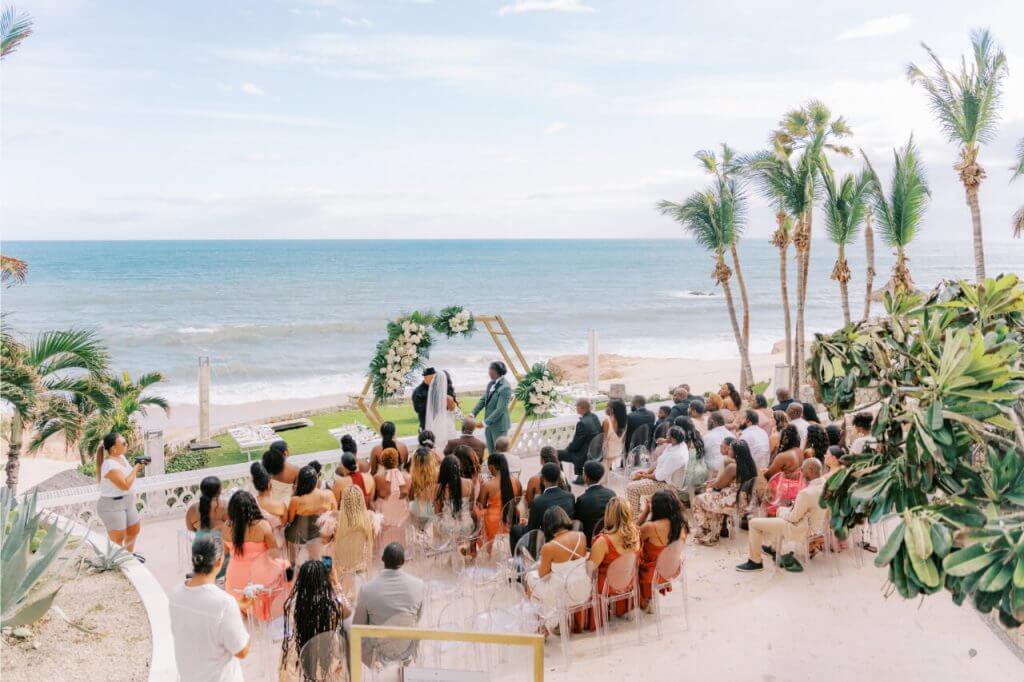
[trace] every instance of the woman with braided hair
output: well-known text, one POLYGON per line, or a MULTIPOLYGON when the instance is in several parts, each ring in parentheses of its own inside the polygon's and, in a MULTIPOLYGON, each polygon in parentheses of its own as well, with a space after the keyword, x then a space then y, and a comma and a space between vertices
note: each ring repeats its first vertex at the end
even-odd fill
POLYGON ((285 634, 282 645, 280 680, 295 681, 315 679, 348 680, 348 670, 345 664, 342 623, 352 615, 352 609, 343 592, 338 589, 332 573, 321 560, 309 560, 301 566, 292 590, 284 604, 285 634), (338 643, 337 656, 332 658, 324 655, 327 651, 317 648, 319 655, 314 658, 316 664, 329 664, 329 670, 304 671, 300 665, 302 648, 317 636, 332 637, 338 643))

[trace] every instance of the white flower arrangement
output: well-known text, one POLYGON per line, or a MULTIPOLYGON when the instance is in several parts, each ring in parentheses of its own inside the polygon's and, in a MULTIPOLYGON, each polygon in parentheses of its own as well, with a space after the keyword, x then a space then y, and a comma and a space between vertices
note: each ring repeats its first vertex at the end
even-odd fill
POLYGON ((475 319, 471 312, 462 306, 448 306, 441 310, 434 321, 433 326, 435 330, 451 338, 457 335, 466 336, 471 336, 475 329, 475 319))
POLYGON ((543 363, 537 363, 531 369, 518 383, 516 389, 516 397, 523 403, 526 416, 534 419, 549 415, 560 403, 560 389, 556 378, 550 369, 543 363))

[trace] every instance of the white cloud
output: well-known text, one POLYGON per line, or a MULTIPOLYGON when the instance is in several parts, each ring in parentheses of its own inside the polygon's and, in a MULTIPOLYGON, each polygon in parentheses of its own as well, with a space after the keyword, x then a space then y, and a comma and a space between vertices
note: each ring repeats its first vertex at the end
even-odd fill
POLYGON ((256 96, 263 96, 265 93, 263 89, 253 83, 245 82, 239 86, 240 91, 246 94, 256 96))
POLYGON ((563 131, 569 128, 569 124, 562 122, 553 122, 544 129, 544 133, 549 135, 558 133, 563 131))
POLYGON ((581 0, 516 0, 513 4, 502 6, 497 13, 501 16, 530 12, 571 12, 575 13, 594 12, 594 7, 583 4, 581 0))
POLYGON ((908 30, 912 23, 911 14, 899 14, 867 21, 856 27, 843 32, 837 36, 836 40, 840 41, 853 39, 873 37, 898 33, 908 30))
POLYGON ((373 27, 374 23, 370 20, 366 18, 354 18, 345 16, 347 17, 342 17, 342 23, 348 26, 366 28, 373 27))

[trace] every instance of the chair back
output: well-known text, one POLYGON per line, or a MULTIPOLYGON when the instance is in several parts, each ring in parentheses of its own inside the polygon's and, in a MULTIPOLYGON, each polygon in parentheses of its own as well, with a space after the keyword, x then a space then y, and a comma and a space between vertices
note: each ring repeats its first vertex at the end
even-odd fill
POLYGON ((476 613, 476 603, 473 597, 467 595, 455 599, 445 604, 438 615, 437 624, 437 629, 453 629, 457 630, 470 629, 468 626, 474 618, 476 613))
MULTIPOLYGON (((418 641, 414 639, 407 640, 390 638, 380 638, 374 641, 374 651, 377 661, 385 664, 390 663, 407 663, 415 657, 418 641)), ((410 613, 399 613, 388 619, 382 626, 389 627, 416 627, 418 623, 417 615, 410 613)))
POLYGON ((656 584, 673 580, 679 577, 683 568, 683 556, 685 548, 685 541, 681 540, 677 540, 668 545, 661 551, 656 562, 652 582, 656 584))
POLYGON ((514 550, 514 555, 518 557, 525 556, 532 563, 536 561, 539 557, 541 549, 545 541, 542 530, 536 529, 528 532, 519 539, 514 550))
POLYGON ((599 433, 591 439, 588 448, 587 461, 603 461, 603 445, 604 433, 599 433))
POLYGON ((348 668, 344 642, 341 636, 336 632, 325 632, 319 634, 307 641, 299 653, 299 671, 304 682, 332 682, 338 680, 344 681, 348 679, 348 668))
POLYGON ((564 578, 564 588, 558 593, 564 609, 575 609, 591 601, 594 590, 594 577, 587 562, 583 561, 567 572, 564 578))
POLYGON ((631 452, 638 447, 642 446, 645 448, 649 447, 651 440, 651 431, 649 426, 645 424, 637 428, 631 435, 629 446, 631 452))
POLYGON ((631 551, 623 554, 614 560, 608 567, 604 584, 604 594, 627 592, 633 587, 637 578, 637 565, 638 557, 637 553, 631 551))
POLYGON ((518 524, 520 519, 519 504, 522 497, 514 497, 510 501, 502 506, 498 534, 507 534, 511 526, 518 524))

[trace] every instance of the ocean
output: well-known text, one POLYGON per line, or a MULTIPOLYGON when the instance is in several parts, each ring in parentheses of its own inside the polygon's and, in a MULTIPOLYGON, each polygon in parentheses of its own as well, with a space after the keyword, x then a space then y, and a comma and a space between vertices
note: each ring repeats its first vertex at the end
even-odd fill
MULTIPOLYGON (((360 390, 374 345, 385 333, 385 322, 403 312, 463 304, 475 313, 502 315, 531 362, 562 354, 585 353, 588 328, 598 330, 601 352, 645 357, 726 358, 737 355, 721 292, 710 282, 711 257, 689 240, 236 241, 4 242, 3 253, 29 261, 28 282, 3 290, 5 321, 17 334, 32 335, 51 328, 84 327, 95 329, 109 346, 115 368, 136 374, 157 369, 167 377, 159 392, 173 402, 195 403, 198 355, 209 355, 212 368, 212 402, 222 404, 315 397, 360 390)), ((764 238, 742 241, 740 252, 751 300, 751 343, 753 353, 767 353, 784 334, 779 296, 778 254, 764 238)), ((498 353, 482 328, 472 339, 437 340, 429 364, 451 370, 456 387, 482 385, 486 366, 498 353)), ((808 310, 808 331, 828 331, 842 323, 837 284, 829 279, 835 249, 819 236, 813 245, 808 310)), ((920 243, 909 248, 910 267, 917 285, 927 288, 943 278, 974 276, 970 244, 920 243)), ((987 249, 989 273, 1024 271, 1024 243, 990 244, 987 249)), ((856 317, 863 308, 863 245, 851 248, 851 308, 856 317)), ((883 286, 893 259, 887 248, 878 244, 876 287, 883 286)), ((795 280, 791 266, 790 296, 795 301, 795 280)))

